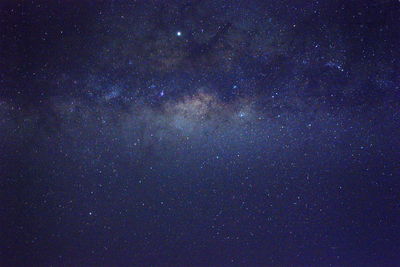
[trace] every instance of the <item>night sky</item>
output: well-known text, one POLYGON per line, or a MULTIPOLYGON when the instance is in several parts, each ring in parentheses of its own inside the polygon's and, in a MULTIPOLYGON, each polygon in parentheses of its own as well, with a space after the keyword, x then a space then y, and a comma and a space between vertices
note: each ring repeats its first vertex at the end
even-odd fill
POLYGON ((67 0, 30 1, 2 0, 0 4, 0 266, 83 266, 400 266, 400 2, 396 0, 280 0, 203 0, 89 1, 67 0))

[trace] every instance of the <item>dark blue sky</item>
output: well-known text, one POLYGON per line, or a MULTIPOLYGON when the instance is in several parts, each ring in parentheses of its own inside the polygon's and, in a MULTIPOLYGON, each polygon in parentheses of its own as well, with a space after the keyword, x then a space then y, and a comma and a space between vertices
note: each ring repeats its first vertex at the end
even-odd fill
POLYGON ((399 89, 400 3, 396 1, 194 1, 3 1, 0 5, 0 121, 0 266, 397 266, 400 261, 400 134, 399 89))

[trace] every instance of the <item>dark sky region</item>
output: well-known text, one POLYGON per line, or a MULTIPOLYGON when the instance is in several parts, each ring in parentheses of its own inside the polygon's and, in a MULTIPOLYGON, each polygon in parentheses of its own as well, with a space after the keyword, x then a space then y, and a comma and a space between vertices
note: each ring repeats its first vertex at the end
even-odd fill
POLYGON ((396 0, 300 0, 246 0, 82 1, 74 0, 32 1, 2 0, 0 8, 0 266, 292 266, 400 266, 400 2, 396 0))

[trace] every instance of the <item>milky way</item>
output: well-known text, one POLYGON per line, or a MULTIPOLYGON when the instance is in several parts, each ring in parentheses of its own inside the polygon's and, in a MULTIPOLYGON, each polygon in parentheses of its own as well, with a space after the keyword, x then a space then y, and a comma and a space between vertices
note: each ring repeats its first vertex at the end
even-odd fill
POLYGON ((400 259, 399 213, 400 176, 399 85, 399 1, 167 1, 4 1, 0 5, 0 179, 0 266, 396 266, 400 259))

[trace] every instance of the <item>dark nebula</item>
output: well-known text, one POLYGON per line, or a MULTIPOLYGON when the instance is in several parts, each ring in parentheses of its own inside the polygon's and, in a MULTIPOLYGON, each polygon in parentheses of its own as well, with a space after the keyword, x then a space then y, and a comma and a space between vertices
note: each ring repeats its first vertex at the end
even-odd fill
POLYGON ((333 0, 309 1, 223 0, 69 1, 2 0, 0 7, 0 266, 342 266, 400 266, 400 2, 396 0, 333 0))

